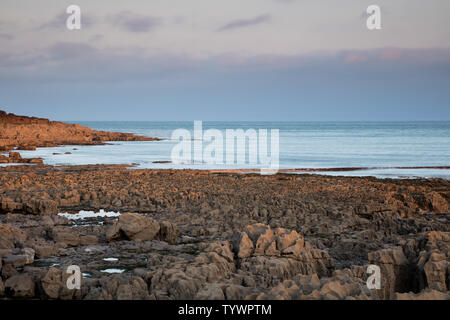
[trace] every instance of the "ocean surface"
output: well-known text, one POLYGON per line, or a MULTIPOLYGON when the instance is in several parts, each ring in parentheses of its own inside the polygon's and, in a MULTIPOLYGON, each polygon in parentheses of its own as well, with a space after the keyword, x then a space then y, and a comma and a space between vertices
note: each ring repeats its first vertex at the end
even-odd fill
MULTIPOLYGON (((450 122, 203 122, 203 131, 210 129, 218 129, 226 136, 225 129, 256 129, 279 130, 279 169, 310 168, 347 168, 351 167, 366 168, 361 170, 316 172, 321 174, 340 175, 390 177, 394 178, 435 177, 450 179, 450 169, 399 169, 399 167, 450 166, 450 122)), ((52 148, 39 148, 35 151, 21 151, 23 157, 43 157, 44 163, 53 165, 108 164, 137 164, 135 168, 254 169, 259 167, 248 163, 209 164, 200 162, 176 164, 172 163, 153 163, 157 161, 170 161, 172 149, 179 143, 171 139, 172 131, 183 128, 193 132, 194 122, 76 122, 94 129, 108 131, 129 132, 144 136, 164 138, 166 140, 151 142, 112 142, 108 145, 94 146, 68 146, 52 148)), ((203 148, 210 143, 203 142, 203 148)))

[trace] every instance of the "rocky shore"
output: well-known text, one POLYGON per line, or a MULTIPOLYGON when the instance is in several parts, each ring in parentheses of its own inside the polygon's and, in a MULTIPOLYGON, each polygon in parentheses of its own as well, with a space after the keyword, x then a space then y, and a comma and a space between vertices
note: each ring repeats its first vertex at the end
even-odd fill
MULTIPOLYGON (((157 141, 162 139, 151 137, 139 136, 129 133, 98 131, 77 124, 71 124, 55 121, 51 121, 47 119, 34 117, 20 116, 0 110, 0 151, 19 150, 34 150, 38 147, 54 147, 60 145, 94 145, 103 144, 107 141, 157 141)), ((18 151, 8 155, 0 155, 0 163, 42 163, 42 159, 37 158, 31 159, 23 159, 18 151)))
POLYGON ((367 177, 335 177, 312 175, 280 174, 269 176, 236 173, 183 170, 136 170, 121 166, 77 166, 55 167, 40 165, 0 168, 0 299, 449 299, 449 249, 450 241, 449 222, 450 182, 442 179, 416 180, 383 180, 367 177), (69 290, 65 284, 69 275, 64 271, 70 265, 78 265, 83 273, 81 289, 69 290), (369 289, 366 284, 368 264, 375 264, 381 268, 381 289, 369 289), (111 215, 79 217, 60 213, 78 213, 82 210, 115 212, 111 215))

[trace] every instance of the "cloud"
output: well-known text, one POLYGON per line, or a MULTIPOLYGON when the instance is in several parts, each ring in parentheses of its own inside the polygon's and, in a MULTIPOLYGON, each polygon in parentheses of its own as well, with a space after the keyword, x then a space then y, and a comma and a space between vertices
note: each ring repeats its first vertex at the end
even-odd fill
POLYGON ((10 34, 0 33, 0 39, 11 40, 15 39, 14 38, 14 36, 10 34))
MULTIPOLYGON (((46 22, 42 24, 38 27, 38 30, 58 30, 58 29, 62 31, 66 30, 66 23, 67 19, 70 15, 64 12, 61 13, 55 16, 49 21, 46 22)), ((81 13, 81 24, 82 28, 85 27, 89 27, 93 25, 94 25, 94 21, 95 19, 91 16, 87 14, 83 13, 83 10, 81 13)))
POLYGON ((60 60, 65 60, 70 59, 79 58, 91 55, 96 52, 96 49, 90 45, 82 43, 59 42, 49 47, 47 52, 49 57, 51 61, 60 60))
POLYGON ((137 33, 142 33, 151 31, 157 27, 162 24, 162 19, 157 17, 139 14, 134 13, 130 11, 123 11, 119 13, 109 17, 109 21, 113 24, 127 31, 137 33))
POLYGON ((176 55, 163 52, 158 53, 138 47, 110 47, 103 49, 80 42, 57 42, 52 45, 38 50, 24 51, 12 53, 0 50, 0 80, 17 80, 36 83, 58 81, 85 81, 98 84, 114 82, 165 82, 170 83, 180 81, 185 78, 220 77, 239 73, 243 77, 254 74, 269 73, 290 75, 294 76, 306 71, 314 75, 330 74, 365 73, 386 73, 392 75, 408 73, 413 70, 436 70, 442 73, 450 71, 450 48, 422 49, 382 48, 371 50, 352 50, 321 52, 297 55, 258 55, 250 57, 232 54, 212 56, 200 59, 185 55, 176 55))
POLYGON ((220 32, 234 29, 247 27, 260 24, 269 22, 270 20, 270 15, 268 14, 263 14, 265 15, 260 15, 253 18, 247 19, 242 19, 234 20, 224 25, 217 30, 218 31, 220 32))

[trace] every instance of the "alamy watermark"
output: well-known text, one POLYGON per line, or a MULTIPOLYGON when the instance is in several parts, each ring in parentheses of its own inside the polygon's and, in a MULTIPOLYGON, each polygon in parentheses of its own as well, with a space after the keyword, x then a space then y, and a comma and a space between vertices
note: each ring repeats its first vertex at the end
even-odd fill
POLYGON ((211 128, 204 131, 202 121, 194 121, 194 125, 193 136, 188 129, 177 129, 172 132, 171 139, 179 142, 173 147, 171 154, 171 161, 175 164, 191 164, 224 165, 231 166, 236 165, 240 166, 245 165, 252 169, 260 169, 261 174, 274 174, 278 172, 279 166, 279 129, 270 129, 270 142, 268 129, 225 129, 225 137, 222 130, 211 128))
MULTIPOLYGON (((374 4, 367 7, 366 11, 367 15, 369 15, 366 21, 366 25, 369 30, 381 30, 381 9, 379 5, 374 4)), ((81 30, 81 10, 80 6, 73 4, 67 7, 66 12, 69 15, 66 21, 66 26, 68 30, 81 30)))
POLYGON ((69 16, 66 21, 66 25, 67 29, 72 30, 80 30, 81 28, 81 8, 77 5, 71 5, 67 7, 66 12, 69 16))
POLYGON ((381 289, 381 270, 379 266, 371 264, 372 265, 368 265, 366 272, 366 273, 370 275, 367 279, 366 284, 368 289, 370 290, 377 289, 381 289))
POLYGON ((367 8, 366 13, 369 15, 366 22, 366 25, 369 30, 380 30, 381 28, 381 8, 377 5, 371 5, 367 8))
POLYGON ((75 289, 79 290, 81 288, 81 284, 82 274, 79 266, 75 265, 71 265, 67 267, 66 272, 69 275, 66 281, 66 286, 69 290, 73 290, 75 289))

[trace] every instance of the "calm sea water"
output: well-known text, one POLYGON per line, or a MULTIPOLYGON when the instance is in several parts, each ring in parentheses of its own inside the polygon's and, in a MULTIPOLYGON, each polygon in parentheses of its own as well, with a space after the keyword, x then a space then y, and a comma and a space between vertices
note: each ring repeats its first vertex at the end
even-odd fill
MULTIPOLYGON (((344 172, 326 172, 332 175, 372 175, 380 177, 435 177, 450 178, 450 170, 434 169, 391 169, 391 167, 434 166, 450 166, 450 122, 203 122, 203 131, 212 128, 218 129, 225 133, 225 129, 279 129, 280 168, 331 168, 354 167, 382 167, 382 169, 372 169, 344 172)), ((47 164, 114 164, 123 163, 128 164, 137 163, 139 168, 175 168, 216 169, 254 168, 254 165, 209 165, 200 163, 185 165, 153 163, 155 161, 169 161, 172 149, 177 142, 169 140, 174 129, 183 128, 193 131, 193 122, 80 122, 81 124, 97 130, 128 132, 154 137, 166 138, 167 140, 156 142, 115 142, 110 145, 98 146, 76 146, 77 150, 73 150, 74 146, 51 148, 40 148, 35 151, 22 151, 23 157, 42 157, 47 164), (73 154, 65 155, 66 150, 73 154)))

